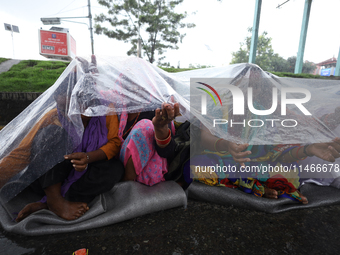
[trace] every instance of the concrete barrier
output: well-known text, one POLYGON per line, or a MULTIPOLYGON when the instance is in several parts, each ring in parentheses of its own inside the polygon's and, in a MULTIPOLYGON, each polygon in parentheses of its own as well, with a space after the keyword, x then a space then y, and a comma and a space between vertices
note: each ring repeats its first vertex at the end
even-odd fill
POLYGON ((43 93, 27 92, 0 92, 0 125, 4 126, 5 125, 7 124, 12 120, 19 114, 38 97, 43 93))

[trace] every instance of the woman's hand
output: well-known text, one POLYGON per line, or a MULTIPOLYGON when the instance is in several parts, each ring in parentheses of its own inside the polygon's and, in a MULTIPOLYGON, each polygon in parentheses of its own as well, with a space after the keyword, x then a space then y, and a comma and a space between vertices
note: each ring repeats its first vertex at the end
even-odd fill
POLYGON ((85 73, 93 73, 91 74, 99 73, 98 69, 97 68, 97 63, 95 55, 91 55, 91 63, 90 63, 85 59, 81 57, 76 57, 76 58, 81 64, 82 68, 85 73))
POLYGON ((306 149, 308 156, 315 156, 327 161, 332 162, 334 162, 336 158, 340 158, 340 138, 336 137, 333 141, 334 142, 324 143, 317 143, 309 145, 306 149))
POLYGON ((249 162, 250 160, 251 159, 247 157, 251 154, 251 151, 245 151, 249 145, 250 144, 239 144, 229 141, 225 140, 221 140, 221 141, 217 143, 218 148, 217 146, 218 151, 222 151, 224 150, 229 152, 232 156, 235 162, 240 163, 241 167, 245 167, 245 162, 249 162))
POLYGON ((202 125, 201 128, 201 145, 203 149, 207 149, 211 151, 215 151, 219 152, 226 151, 231 154, 233 158, 236 163, 240 163, 242 167, 245 167, 245 162, 249 162, 250 160, 251 159, 247 157, 251 154, 251 151, 245 151, 249 145, 250 144, 239 144, 226 140, 217 137, 211 134, 211 133, 206 127, 202 125))
POLYGON ((173 105, 167 103, 163 103, 162 105, 162 109, 159 109, 159 108, 155 110, 155 116, 152 120, 155 129, 156 137, 161 140, 166 139, 168 135, 168 125, 178 114, 179 116, 179 105, 180 104, 176 103, 173 105))
POLYGON ((67 159, 71 160, 71 162, 76 171, 82 172, 82 171, 86 170, 88 166, 89 160, 88 154, 83 152, 75 152, 77 153, 68 154, 70 155, 65 155, 64 158, 67 159))

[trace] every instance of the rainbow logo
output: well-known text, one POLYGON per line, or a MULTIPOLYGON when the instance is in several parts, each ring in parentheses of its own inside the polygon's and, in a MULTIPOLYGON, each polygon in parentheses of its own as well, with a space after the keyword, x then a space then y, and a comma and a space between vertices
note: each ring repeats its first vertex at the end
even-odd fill
MULTIPOLYGON (((214 93, 217 97, 222 107, 222 102, 220 97, 216 90, 211 86, 207 84, 200 82, 196 82, 203 85, 210 89, 210 90, 214 92, 214 93)), ((216 106, 217 104, 217 103, 212 93, 206 89, 205 88, 197 87, 195 87, 207 93, 213 100, 215 104, 216 106)))

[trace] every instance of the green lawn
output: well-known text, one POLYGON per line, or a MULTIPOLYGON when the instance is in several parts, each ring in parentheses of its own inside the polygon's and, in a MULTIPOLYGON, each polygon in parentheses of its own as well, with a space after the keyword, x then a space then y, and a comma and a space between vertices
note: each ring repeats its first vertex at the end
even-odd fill
POLYGON ((8 71, 0 74, 0 91, 5 92, 43 92, 49 88, 58 78, 69 64, 68 62, 56 61, 49 61, 27 60, 22 60, 19 64, 15 65, 8 71))
POLYGON ((172 73, 186 71, 195 70, 191 68, 168 68, 162 67, 160 68, 167 72, 172 73))
POLYGON ((6 58, 0 58, 0 64, 3 62, 9 60, 6 58))
POLYGON ((336 80, 340 79, 340 77, 328 76, 324 76, 309 74, 304 73, 298 74, 291 73, 287 72, 271 72, 274 74, 280 77, 284 77, 301 78, 305 78, 322 79, 336 79, 336 80))
MULTIPOLYGON (((55 82, 65 69, 68 66, 69 62, 55 61, 27 60, 23 60, 18 64, 13 66, 9 71, 0 74, 0 92, 43 92, 49 88, 55 82)), ((305 74, 282 73, 276 72, 272 73, 282 77, 307 78, 340 79, 340 77, 325 77, 317 75, 305 74)), ((176 68, 161 68, 168 72, 179 72, 184 71, 193 70, 195 69, 185 68, 178 69, 176 68)), ((0 58, 0 63, 6 61, 6 58, 0 58)))

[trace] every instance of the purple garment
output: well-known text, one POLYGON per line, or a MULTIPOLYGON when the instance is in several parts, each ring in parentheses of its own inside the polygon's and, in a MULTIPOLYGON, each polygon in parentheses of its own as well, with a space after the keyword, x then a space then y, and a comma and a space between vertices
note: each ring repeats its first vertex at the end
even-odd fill
MULTIPOLYGON (((107 137, 108 133, 106 126, 106 116, 101 116, 99 117, 92 117, 89 122, 88 125, 84 131, 82 142, 73 152, 89 152, 94 151, 105 145, 108 141, 107 137)), ((61 187, 61 195, 64 197, 71 185, 84 175, 87 169, 81 172, 72 169, 67 179, 63 183, 61 187)), ((48 197, 44 196, 39 202, 46 203, 48 197)))

